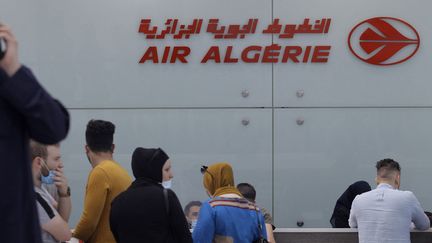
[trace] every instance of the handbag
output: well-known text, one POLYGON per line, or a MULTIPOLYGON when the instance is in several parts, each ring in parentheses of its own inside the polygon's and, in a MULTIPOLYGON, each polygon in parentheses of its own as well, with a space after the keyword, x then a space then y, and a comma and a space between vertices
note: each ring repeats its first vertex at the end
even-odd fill
POLYGON ((258 224, 259 236, 257 240, 253 241, 253 243, 270 243, 263 237, 262 230, 262 226, 260 222, 260 218, 256 207, 255 205, 255 210, 257 217, 258 224))

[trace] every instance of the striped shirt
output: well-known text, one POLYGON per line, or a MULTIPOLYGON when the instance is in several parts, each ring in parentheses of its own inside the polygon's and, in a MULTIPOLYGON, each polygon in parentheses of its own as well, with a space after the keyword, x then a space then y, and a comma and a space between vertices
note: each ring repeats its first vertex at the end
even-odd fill
POLYGON ((252 203, 243 198, 227 198, 217 197, 204 202, 201 207, 197 224, 193 232, 193 237, 194 243, 230 242, 241 243, 249 243, 259 238, 259 223, 262 229, 261 231, 264 238, 266 238, 266 232, 264 219, 262 214, 258 208, 252 203))

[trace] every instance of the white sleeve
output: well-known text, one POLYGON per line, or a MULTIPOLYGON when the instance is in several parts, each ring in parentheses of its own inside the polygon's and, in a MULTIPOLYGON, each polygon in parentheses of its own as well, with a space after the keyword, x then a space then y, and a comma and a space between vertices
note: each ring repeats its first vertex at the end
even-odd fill
POLYGON ((426 230, 430 228, 430 221, 426 214, 425 214, 423 209, 420 204, 418 200, 412 192, 410 192, 412 209, 412 221, 414 224, 416 229, 422 230, 426 230))
POLYGON ((357 220, 357 214, 356 210, 357 204, 357 200, 356 202, 357 196, 353 201, 350 212, 349 220, 348 220, 350 228, 356 228, 358 227, 357 220))

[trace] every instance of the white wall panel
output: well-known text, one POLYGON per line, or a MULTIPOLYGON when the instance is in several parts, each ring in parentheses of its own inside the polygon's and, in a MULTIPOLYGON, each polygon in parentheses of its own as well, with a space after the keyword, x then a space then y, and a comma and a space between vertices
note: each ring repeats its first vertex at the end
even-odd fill
POLYGON ((276 224, 280 227, 295 227, 298 220, 304 221, 304 227, 331 227, 329 222, 336 200, 350 184, 358 180, 367 180, 374 189, 374 181, 376 173, 375 164, 378 160, 390 157, 400 162, 402 168, 401 189, 413 191, 418 198, 425 210, 432 210, 432 196, 428 186, 432 181, 430 174, 432 170, 431 158, 432 132, 430 125, 432 121, 431 109, 373 109, 276 109, 275 114, 274 180, 274 208, 276 224), (303 125, 296 124, 298 119, 304 119, 303 125))
POLYGON ((296 220, 304 220, 306 227, 326 227, 336 199, 350 183, 363 178, 373 184, 375 162, 385 157, 393 157, 403 164, 402 188, 414 191, 426 209, 432 210, 432 198, 426 185, 430 184, 431 111, 432 35, 430 12, 432 2, 428 0, 362 0, 265 0, 222 0, 218 1, 202 0, 59 1, 55 0, 0 0, 0 21, 10 24, 20 43, 20 59, 34 70, 42 84, 71 110, 72 121, 70 133, 62 148, 66 170, 73 192, 73 212, 71 223, 74 227, 81 212, 85 184, 90 167, 83 152, 85 126, 90 118, 111 119, 117 126, 115 156, 128 170, 132 151, 136 146, 163 147, 173 159, 175 176, 174 187, 183 205, 189 200, 206 198, 198 168, 204 163, 227 160, 233 163, 238 182, 252 182, 257 188, 259 203, 270 210, 274 204, 274 216, 277 227, 296 227, 296 220), (422 42, 418 51, 409 61, 394 66, 380 67, 365 63, 355 57, 348 48, 347 38, 353 27, 367 18, 386 16, 404 19, 418 30, 422 42), (210 46, 235 46, 234 55, 239 56, 242 49, 251 45, 267 46, 273 43, 283 46, 332 45, 328 63, 225 64, 199 63, 210 46), (148 40, 137 31, 141 18, 151 18, 154 25, 162 26, 167 18, 177 18, 187 24, 196 18, 219 18, 222 24, 243 24, 250 18, 259 18, 258 33, 234 40, 216 40, 204 31, 188 40, 148 40), (324 35, 298 34, 292 39, 283 40, 259 33, 272 21, 272 17, 280 19, 283 24, 300 24, 306 18, 316 19, 332 18, 329 33, 324 35), (148 46, 163 46, 186 45, 192 49, 188 64, 138 64, 139 60, 148 46), (250 125, 242 126, 241 119, 250 119, 250 125), (302 118, 306 121, 302 126, 297 125, 296 120, 302 118), (251 94, 246 99, 241 94, 245 89, 251 94), (301 99, 295 95, 297 91, 305 92, 301 99))
POLYGON ((0 11, 1 20, 11 25, 20 41, 22 61, 34 69, 42 83, 51 91, 61 98, 68 107, 76 108, 157 107, 257 107, 272 106, 271 65, 223 64, 215 65, 211 63, 203 64, 199 63, 211 45, 218 45, 223 49, 228 45, 235 46, 234 55, 239 56, 242 49, 250 45, 271 45, 271 35, 256 34, 229 41, 213 39, 211 34, 205 32, 206 26, 204 22, 201 34, 175 42, 170 36, 163 40, 146 40, 144 34, 137 32, 141 18, 152 18, 152 23, 162 28, 167 18, 177 18, 185 24, 190 24, 194 18, 202 18, 206 21, 211 18, 220 18, 220 24, 245 24, 250 17, 271 22, 271 6, 269 1, 252 0, 230 1, 191 0, 173 1, 160 0, 136 1, 65 1, 43 0, 39 1, 21 0, 8 1, 2 0, 0 11), (164 46, 185 45, 192 49, 188 63, 162 64, 138 63, 148 46, 157 46, 162 50, 164 46), (240 93, 244 90, 248 90, 251 95, 247 98, 243 98, 240 93))
POLYGON ((299 0, 274 0, 274 16, 280 18, 282 23, 301 24, 304 18, 318 19, 327 17, 332 19, 331 26, 328 34, 323 35, 309 34, 296 34, 293 39, 283 40, 274 37, 274 42, 283 45, 332 45, 328 63, 297 63, 275 64, 274 69, 274 96, 275 106, 282 107, 335 107, 358 106, 432 106, 432 97, 429 92, 432 61, 430 57, 432 52, 432 34, 430 14, 429 10, 432 6, 432 2, 425 0, 408 1, 400 0, 382 0, 378 1, 370 0, 355 1, 351 0, 311 0, 307 1, 299 0), (390 66, 377 66, 366 63, 358 59, 350 52, 347 41, 350 31, 359 23, 368 18, 386 16, 404 19, 417 29, 421 39, 420 48, 412 58, 401 64, 390 66), (304 98, 297 98, 295 93, 299 90, 304 90, 304 98))

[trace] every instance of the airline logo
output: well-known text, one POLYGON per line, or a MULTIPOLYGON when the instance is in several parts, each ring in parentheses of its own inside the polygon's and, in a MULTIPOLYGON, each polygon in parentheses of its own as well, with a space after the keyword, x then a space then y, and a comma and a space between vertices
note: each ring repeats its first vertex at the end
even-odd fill
POLYGON ((350 33, 348 39, 349 48, 354 55, 361 60, 369 64, 385 66, 386 65, 395 65, 406 61, 415 55, 420 45, 420 37, 415 28, 405 21, 403 20, 391 17, 375 17, 364 21, 355 26, 350 33))

